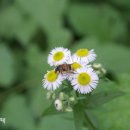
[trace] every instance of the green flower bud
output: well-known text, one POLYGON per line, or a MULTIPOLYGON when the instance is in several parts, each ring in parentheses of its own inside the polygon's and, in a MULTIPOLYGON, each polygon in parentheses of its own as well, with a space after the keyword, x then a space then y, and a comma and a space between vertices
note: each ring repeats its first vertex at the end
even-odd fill
POLYGON ((59 98, 60 100, 64 100, 65 98, 65 94, 62 92, 59 93, 59 98))
POLYGON ((70 97, 69 100, 71 102, 75 102, 75 97, 70 97))
POLYGON ((94 63, 93 66, 94 69, 99 69, 103 66, 102 65, 98 63, 94 63))
POLYGON ((72 107, 68 106, 65 110, 67 112, 72 112, 73 111, 72 107))
POLYGON ((96 73, 100 76, 101 75, 101 71, 99 70, 97 70, 96 73))
POLYGON ((50 92, 47 92, 46 97, 49 101, 50 100, 52 99, 52 92, 48 91, 50 92))
POLYGON ((52 99, 55 99, 56 98, 56 94, 54 92, 52 95, 52 99))
POLYGON ((103 75, 105 75, 107 71, 105 70, 107 69, 101 68, 101 72, 102 70, 103 75))

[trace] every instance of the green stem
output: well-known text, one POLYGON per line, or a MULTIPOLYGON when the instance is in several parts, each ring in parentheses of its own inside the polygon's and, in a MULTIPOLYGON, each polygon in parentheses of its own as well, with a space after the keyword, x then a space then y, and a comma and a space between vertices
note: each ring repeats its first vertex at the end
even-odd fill
POLYGON ((89 117, 87 113, 87 111, 83 114, 85 114, 85 119, 88 123, 86 124, 89 124, 92 129, 92 130, 96 130, 96 128, 94 124, 89 117))
POLYGON ((83 122, 84 118, 83 120, 84 116, 82 107, 78 104, 74 106, 76 107, 73 108, 74 120, 75 126, 75 130, 82 130, 83 122))

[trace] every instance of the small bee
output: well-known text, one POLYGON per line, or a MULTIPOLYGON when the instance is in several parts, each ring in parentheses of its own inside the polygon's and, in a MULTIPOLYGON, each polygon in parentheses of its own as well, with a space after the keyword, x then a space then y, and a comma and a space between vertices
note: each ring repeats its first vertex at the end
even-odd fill
POLYGON ((67 73, 73 73, 73 70, 71 65, 73 64, 62 64, 58 66, 57 66, 55 70, 55 73, 62 73, 60 74, 67 73))

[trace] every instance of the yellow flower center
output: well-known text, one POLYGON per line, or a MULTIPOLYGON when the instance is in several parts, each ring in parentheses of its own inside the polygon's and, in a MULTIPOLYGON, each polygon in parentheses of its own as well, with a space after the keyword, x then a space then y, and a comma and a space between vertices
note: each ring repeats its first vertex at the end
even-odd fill
POLYGON ((58 76, 57 72, 56 74, 54 70, 51 70, 47 75, 47 79, 49 82, 53 82, 56 81, 56 80, 58 76))
POLYGON ((82 67, 81 66, 79 63, 75 62, 72 64, 72 69, 75 70, 82 67))
POLYGON ((64 57, 64 53, 62 52, 56 52, 53 57, 55 61, 59 61, 64 57))
POLYGON ((88 55, 89 53, 88 49, 80 49, 78 50, 77 50, 76 54, 78 55, 76 56, 83 57, 84 57, 88 55))
POLYGON ((89 84, 91 80, 91 79, 90 75, 84 72, 82 74, 81 72, 78 76, 78 80, 79 84, 84 86, 89 84))

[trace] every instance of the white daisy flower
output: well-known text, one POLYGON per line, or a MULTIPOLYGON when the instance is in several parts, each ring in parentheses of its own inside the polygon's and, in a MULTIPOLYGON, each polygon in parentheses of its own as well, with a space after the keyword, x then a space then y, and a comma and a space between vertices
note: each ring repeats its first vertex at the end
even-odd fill
POLYGON ((96 88, 97 84, 99 79, 96 73, 96 71, 95 73, 91 67, 86 68, 88 67, 84 67, 84 68, 77 69, 75 74, 73 76, 73 80, 72 78, 71 83, 74 89, 80 93, 82 94, 86 94, 90 92, 94 89, 96 88))
POLYGON ((61 74, 59 74, 55 73, 55 70, 50 70, 52 71, 48 71, 47 74, 45 74, 43 81, 43 87, 49 90, 55 90, 61 85, 63 80, 64 80, 61 74))
POLYGON ((58 48, 53 49, 50 53, 48 57, 48 63, 50 66, 54 66, 52 65, 56 66, 67 62, 67 61, 71 55, 71 52, 66 48, 60 47, 56 47, 58 48))
POLYGON ((72 59, 76 60, 76 61, 81 63, 85 65, 89 63, 90 62, 94 61, 96 59, 96 55, 93 49, 89 51, 88 49, 80 49, 76 51, 76 52, 72 57, 72 59))

